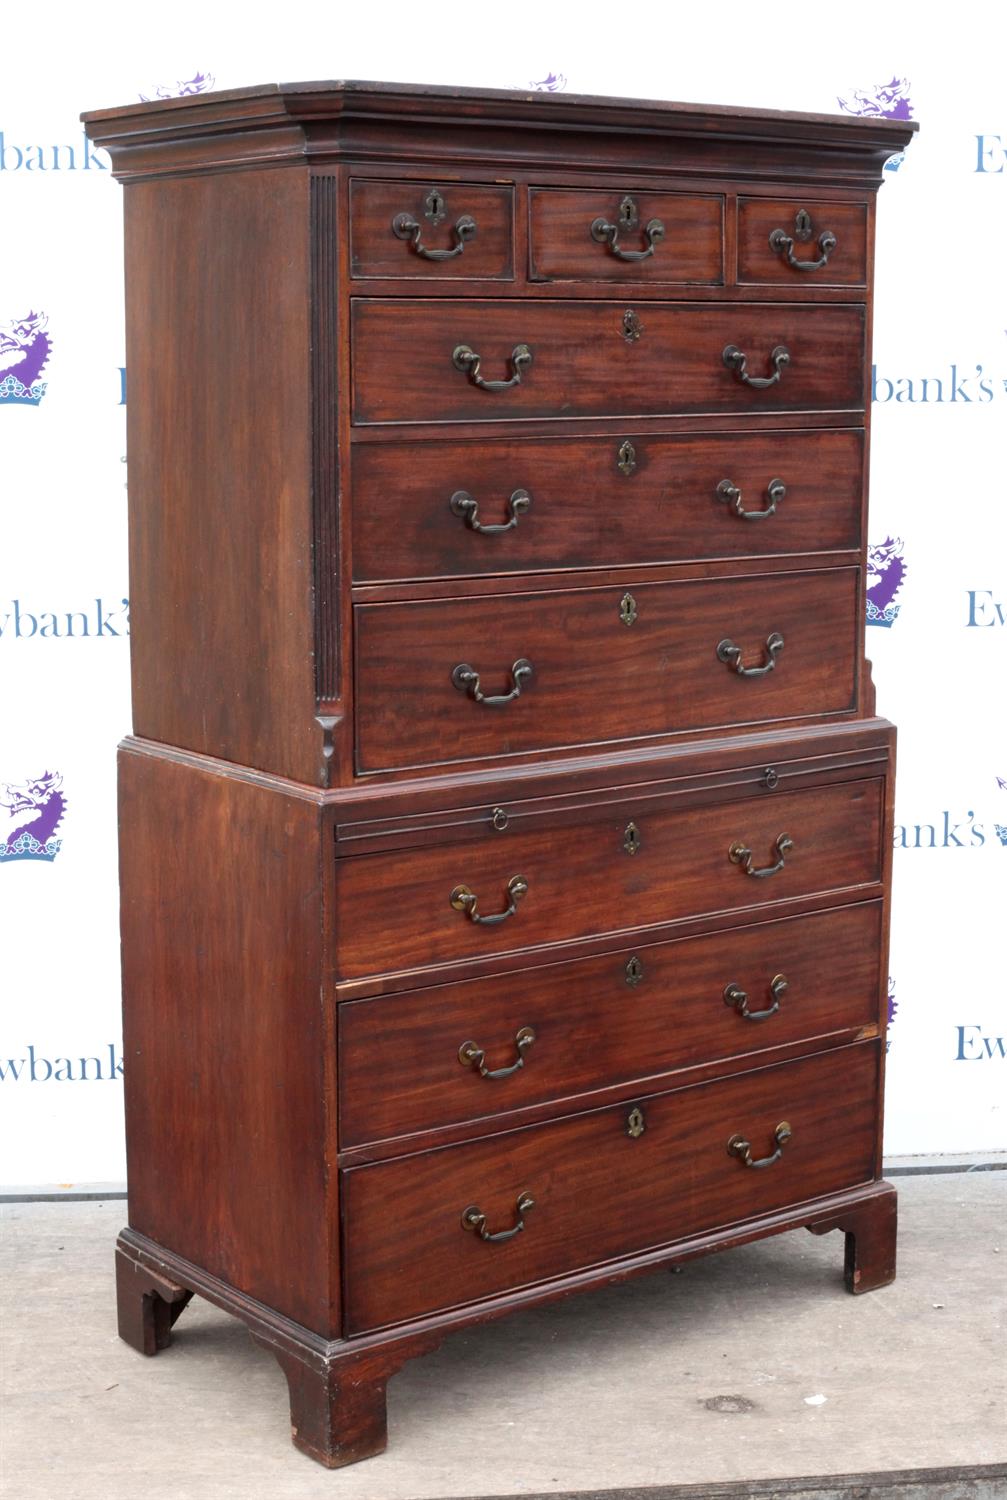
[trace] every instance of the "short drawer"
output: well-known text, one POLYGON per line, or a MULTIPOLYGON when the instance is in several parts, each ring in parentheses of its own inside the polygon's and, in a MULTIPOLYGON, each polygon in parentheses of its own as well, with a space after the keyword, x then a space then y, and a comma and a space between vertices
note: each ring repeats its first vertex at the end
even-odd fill
POLYGON ((355 608, 357 760, 360 772, 406 768, 712 728, 847 713, 854 707, 858 568, 848 567, 796 573, 403 603, 362 605, 355 608))
POLYGON ((499 1114, 609 1086, 626 1084, 715 1059, 734 1057, 878 1023, 882 907, 872 902, 676 941, 389 997, 343 1003, 338 1009, 340 1142, 343 1148, 499 1114))
POLYGON ((531 188, 529 196, 529 275, 535 281, 587 280, 625 282, 633 286, 655 283, 710 284, 723 282, 723 230, 724 200, 720 195, 694 196, 649 191, 617 192, 605 188, 584 190, 531 188))
POLYGON ((612 437, 357 444, 352 455, 353 554, 356 582, 643 564, 690 559, 797 554, 859 548, 864 436, 860 430, 795 431, 665 437, 633 432, 612 437))
POLYGON ((867 281, 868 246, 868 213, 866 203, 828 202, 752 197, 738 199, 738 279, 739 283, 799 285, 810 288, 816 285, 865 286, 867 281))
POLYGON ((822 1197, 873 1179, 878 1088, 878 1046, 869 1042, 704 1085, 418 1156, 347 1170, 341 1174, 345 1235, 344 1281, 347 1333, 359 1333, 483 1298, 822 1197), (403 1274, 403 1246, 408 1250, 408 1274, 403 1274))
POLYGON ((794 305, 774 303, 703 306, 649 302, 638 310, 610 301, 354 300, 352 313, 353 421, 358 424, 411 421, 500 420, 535 417, 635 416, 864 409, 865 308, 862 304, 794 305))
POLYGON ((696 916, 769 907, 778 901, 865 886, 880 880, 884 782, 874 777, 768 794, 735 794, 735 799, 684 808, 673 795, 639 807, 618 797, 562 823, 544 813, 472 842, 435 844, 336 860, 337 976, 346 979, 461 962, 589 937, 638 930, 696 916))
POLYGON ((439 280, 459 278, 513 280, 513 188, 476 184, 354 179, 350 185, 350 272, 353 277, 416 278, 439 280))

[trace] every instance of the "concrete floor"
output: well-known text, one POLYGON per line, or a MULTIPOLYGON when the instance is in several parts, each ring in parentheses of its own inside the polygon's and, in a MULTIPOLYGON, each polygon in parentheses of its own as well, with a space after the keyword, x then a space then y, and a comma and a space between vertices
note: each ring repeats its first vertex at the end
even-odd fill
POLYGON ((5 1204, 0 1209, 3 1413, 0 1431, 0 1494, 11 1500, 294 1500, 424 1500, 428 1497, 511 1495, 996 1463, 1007 1461, 1005 1314, 1007 1271, 1007 1171, 902 1178, 899 1280, 892 1287, 855 1299, 842 1289, 842 1237, 793 1233, 590 1294, 449 1338, 439 1351, 409 1364, 389 1384, 389 1451, 344 1471, 326 1472, 290 1446, 286 1384, 276 1362, 252 1344, 242 1325, 197 1299, 181 1317, 172 1348, 148 1360, 121 1344, 115 1334, 112 1247, 125 1216, 122 1202, 5 1204))

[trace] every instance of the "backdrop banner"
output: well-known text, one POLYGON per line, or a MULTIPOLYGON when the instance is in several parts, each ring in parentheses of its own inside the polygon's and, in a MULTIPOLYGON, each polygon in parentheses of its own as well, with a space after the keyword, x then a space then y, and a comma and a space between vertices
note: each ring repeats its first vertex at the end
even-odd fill
MULTIPOLYGON (((709 22, 648 7, 613 44, 610 9, 599 4, 511 5, 506 16, 470 7, 440 21, 393 4, 359 15, 308 0, 294 14, 252 1, 236 27, 224 11, 182 2, 162 18, 116 1, 61 28, 58 9, 29 55, 12 46, 0 66, 0 213, 5 247, 0 274, 0 915, 0 1184, 6 1187, 124 1181, 115 780, 115 744, 130 729, 122 198, 106 154, 85 142, 79 111, 281 80, 357 78, 590 93, 919 119, 922 130, 906 154, 888 161, 879 199, 867 638, 881 713, 899 725, 885 1153, 979 1153, 1006 1148, 1003 1115, 1007 1066, 1003 945, 997 934, 1007 886, 1007 515, 1003 458, 1007 389, 1007 297, 1003 290, 1003 248, 1007 241, 1007 129, 993 6, 960 6, 952 35, 861 3, 802 11, 800 23, 728 0, 709 22)), ((192 1058, 192 1067, 226 1068, 229 1061, 192 1058)))

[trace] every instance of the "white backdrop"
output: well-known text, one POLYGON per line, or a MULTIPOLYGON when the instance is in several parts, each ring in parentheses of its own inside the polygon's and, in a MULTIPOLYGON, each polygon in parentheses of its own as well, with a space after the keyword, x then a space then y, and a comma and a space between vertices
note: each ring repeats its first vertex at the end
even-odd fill
POLYGON ((0 65, 0 695, 0 987, 0 1184, 115 1182, 124 1178, 115 836, 115 742, 129 728, 121 197, 103 154, 86 147, 77 114, 160 94, 296 79, 365 78, 602 93, 815 111, 910 112, 922 131, 880 192, 870 541, 876 565, 868 637, 881 711, 900 725, 886 1149, 893 1154, 1004 1149, 1005 981, 1000 933, 1007 871, 1007 738, 1004 709, 1007 584, 1003 441, 1007 391, 1007 303, 1002 265, 1007 231, 1007 125, 1001 80, 1004 32, 999 5, 958 5, 953 29, 908 24, 906 11, 857 3, 829 9, 720 4, 707 23, 665 10, 593 4, 355 8, 304 0, 297 11, 254 3, 236 10, 180 4, 160 13, 112 2, 96 13, 57 5, 40 14, 30 48, 9 46, 0 65))

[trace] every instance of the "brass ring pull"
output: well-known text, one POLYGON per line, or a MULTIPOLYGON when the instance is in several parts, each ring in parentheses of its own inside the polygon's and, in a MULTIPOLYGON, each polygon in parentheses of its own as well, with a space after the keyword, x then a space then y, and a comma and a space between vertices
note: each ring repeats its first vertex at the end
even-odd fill
POLYGON ((467 915, 472 922, 484 925, 497 925, 516 913, 518 903, 528 891, 528 883, 523 877, 516 875, 509 880, 507 887, 509 905, 504 911, 490 916, 483 915, 478 912, 476 895, 465 885, 456 886, 452 891, 449 900, 453 909, 467 915))
POLYGON ((738 1158, 745 1167, 757 1169, 768 1167, 781 1158, 784 1146, 792 1137, 792 1129, 788 1122, 784 1121, 777 1126, 774 1135, 776 1150, 769 1156, 758 1159, 752 1159, 750 1143, 739 1134, 732 1135, 727 1144, 728 1154, 738 1158))
POLYGON ((811 261, 803 261, 796 259, 793 252, 795 240, 781 229, 774 229, 769 236, 769 244, 773 251, 783 257, 788 265, 797 271, 814 271, 824 267, 828 262, 830 256, 837 246, 836 236, 829 231, 825 231, 818 237, 819 259, 811 261))
POLYGON ((752 850, 740 843, 733 843, 729 850, 729 858, 731 862, 740 865, 746 875, 756 878, 763 878, 774 875, 784 868, 786 855, 794 846, 794 842, 787 834, 782 834, 777 837, 774 847, 778 857, 776 863, 771 866, 756 868, 752 865, 752 850))
POLYGON ((466 374, 471 383, 483 390, 490 392, 499 392, 520 385, 523 373, 532 362, 533 357, 532 352, 526 344, 515 345, 510 358, 513 372, 510 378, 505 380, 486 380, 480 375, 481 356, 467 346, 457 346, 453 352, 452 361, 456 369, 466 374))
POLYGON ((459 490, 452 495, 449 504, 453 514, 463 519, 468 528, 482 535, 498 535, 508 532, 517 526, 520 516, 526 513, 530 508, 532 501, 530 494, 524 489, 515 489, 507 502, 507 508, 510 518, 506 523, 485 525, 478 520, 478 502, 467 492, 459 490))
POLYGON ((519 1196, 516 1204, 517 1222, 511 1229, 494 1233, 489 1232, 486 1226, 486 1216, 475 1204, 464 1209, 461 1219, 462 1228, 476 1233, 482 1241, 493 1243, 501 1243, 512 1239, 525 1228, 523 1215, 535 1206, 534 1199, 526 1192, 522 1192, 519 1196))
POLYGON ((738 1015, 745 1020, 759 1022, 779 1012, 781 999, 788 987, 788 982, 783 974, 777 974, 771 981, 769 986, 773 1001, 772 1006, 756 1011, 750 1011, 748 1004, 748 996, 745 990, 733 981, 725 987, 723 997, 726 1005, 735 1009, 738 1015))
POLYGON ((772 386, 780 380, 783 370, 791 361, 789 350, 783 345, 776 346, 769 357, 774 370, 773 375, 762 377, 751 376, 747 372, 747 355, 735 345, 728 345, 723 349, 722 360, 725 366, 733 371, 738 380, 753 388, 762 389, 772 386))
POLYGON ((666 233, 664 224, 658 219, 652 219, 645 225, 644 234, 648 245, 642 250, 627 250, 618 245, 619 227, 631 227, 608 222, 602 217, 598 217, 591 224, 590 231, 592 239, 599 243, 606 244, 610 252, 618 259, 628 262, 641 262, 654 255, 657 244, 662 241, 666 233))
POLYGON ((452 683, 457 690, 465 692, 477 703, 493 707, 507 704, 520 697, 523 683, 533 675, 533 663, 521 657, 511 666, 512 687, 509 693, 498 695, 487 695, 482 692, 480 682, 480 675, 470 664, 463 662, 455 666, 451 675, 452 683))
POLYGON ((778 479, 772 479, 767 488, 767 494, 770 504, 761 510, 746 510, 742 503, 742 492, 727 478, 718 483, 716 494, 718 499, 728 504, 735 515, 746 520, 755 521, 775 514, 779 503, 785 497, 786 491, 784 483, 778 479))
POLYGON ((476 220, 468 215, 463 215, 457 220, 452 229, 455 243, 451 249, 433 250, 423 245, 421 241, 421 224, 407 213, 400 213, 392 220, 392 230, 398 239, 411 241, 411 248, 421 257, 434 262, 446 261, 454 258, 462 253, 466 244, 475 237, 477 230, 476 220))
POLYGON ((728 638, 721 640, 716 649, 717 659, 732 668, 738 675, 745 677, 762 677, 774 669, 777 656, 784 646, 784 638, 777 632, 773 632, 767 638, 765 645, 768 659, 760 667, 748 667, 743 664, 741 658, 741 648, 728 638))
POLYGON ((481 1077, 492 1080, 505 1079, 524 1067, 524 1055, 537 1038, 533 1028, 523 1027, 516 1033, 515 1042, 518 1053, 516 1061, 509 1066, 493 1070, 487 1067, 485 1061, 485 1051, 472 1041, 467 1041, 459 1048, 458 1057, 461 1065, 474 1067, 481 1077))

